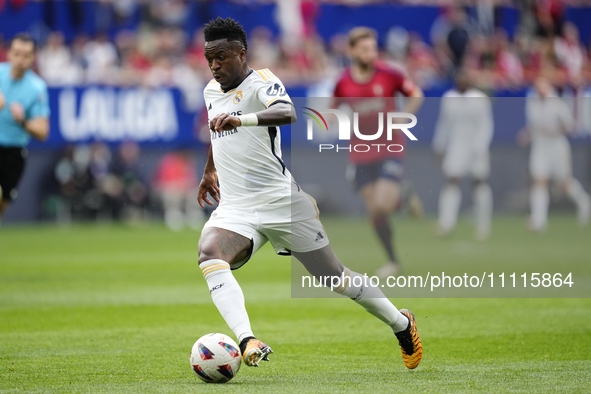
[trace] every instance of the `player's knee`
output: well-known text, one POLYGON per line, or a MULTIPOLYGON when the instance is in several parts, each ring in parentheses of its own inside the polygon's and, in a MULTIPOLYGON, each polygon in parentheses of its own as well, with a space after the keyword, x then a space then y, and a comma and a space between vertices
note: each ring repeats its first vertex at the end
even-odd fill
POLYGON ((532 183, 532 186, 535 187, 547 187, 548 185, 548 181, 545 179, 534 179, 532 183))
POLYGON ((484 179, 474 179, 473 182, 474 187, 482 186, 487 184, 487 181, 484 179))
POLYGON ((399 204, 399 200, 397 197, 389 200, 385 199, 376 201, 372 214, 374 216, 381 216, 388 215, 396 210, 399 204))
POLYGON ((209 260, 216 259, 222 259, 222 251, 216 246, 209 242, 200 242, 198 248, 198 256, 199 254, 198 263, 199 265, 209 260))

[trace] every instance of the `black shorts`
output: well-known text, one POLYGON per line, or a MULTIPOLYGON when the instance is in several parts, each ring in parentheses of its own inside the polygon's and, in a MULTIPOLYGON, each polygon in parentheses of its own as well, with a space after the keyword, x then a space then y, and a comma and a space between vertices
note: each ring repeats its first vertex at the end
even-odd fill
POLYGON ((27 151, 25 148, 17 147, 8 147, 0 146, 0 184, 2 200, 13 201, 17 195, 17 186, 24 170, 27 155, 27 151))
POLYGON ((357 165, 353 164, 349 164, 347 171, 347 178, 352 184, 354 188, 358 191, 367 185, 375 182, 381 178, 387 179, 392 181, 398 183, 402 180, 404 174, 404 170, 401 160, 392 158, 376 162, 365 164, 361 164, 357 165))

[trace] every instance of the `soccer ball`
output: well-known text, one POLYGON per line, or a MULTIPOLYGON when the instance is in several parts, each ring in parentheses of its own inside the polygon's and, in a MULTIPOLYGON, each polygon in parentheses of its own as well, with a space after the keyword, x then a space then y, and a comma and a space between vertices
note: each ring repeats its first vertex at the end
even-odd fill
POLYGON ((232 379, 239 371, 241 364, 241 354, 238 345, 229 337, 223 334, 217 333, 212 333, 203 336, 197 340, 192 349, 190 360, 192 368, 199 378, 207 383, 224 383, 232 379))

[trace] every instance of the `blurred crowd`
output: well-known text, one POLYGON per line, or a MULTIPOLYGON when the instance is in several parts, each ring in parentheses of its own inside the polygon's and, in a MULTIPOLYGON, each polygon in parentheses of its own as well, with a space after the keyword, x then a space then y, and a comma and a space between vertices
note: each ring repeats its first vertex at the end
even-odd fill
POLYGON ((196 196, 198 183, 195 152, 187 148, 181 148, 165 154, 152 171, 148 171, 140 158, 140 146, 134 141, 125 141, 114 149, 102 142, 96 142, 89 144, 68 145, 59 156, 52 170, 51 183, 46 189, 44 209, 46 215, 55 219, 59 222, 69 222, 73 220, 111 220, 135 223, 144 221, 152 215, 162 215, 168 227, 177 231, 186 226, 199 230, 203 223, 204 214, 198 205, 196 196))
MULTIPOLYGON (((518 89, 529 85, 542 73, 559 88, 570 86, 576 89, 586 86, 591 80, 590 51, 585 46, 576 26, 564 20, 565 4, 577 4, 576 1, 543 0, 487 1, 431 1, 409 0, 400 3, 441 5, 441 12, 431 28, 430 43, 414 32, 395 26, 382 38, 382 60, 406 70, 419 85, 426 89, 448 84, 454 70, 461 65, 469 70, 484 90, 518 89), (510 4, 520 10, 520 23, 512 37, 497 23, 497 6, 510 4), (468 13, 463 5, 473 5, 468 13)), ((200 90, 211 77, 203 53, 204 42, 201 28, 188 37, 185 27, 187 17, 196 17, 187 10, 189 0, 126 0, 122 1, 100 1, 95 17, 98 31, 108 32, 117 21, 138 12, 142 19, 136 30, 121 30, 111 39, 104 32, 92 37, 78 35, 68 44, 59 31, 50 32, 41 46, 38 57, 38 72, 51 85, 100 84, 124 86, 177 87, 184 91, 189 101, 198 105, 200 90)), ((264 26, 256 27, 249 35, 249 65, 254 68, 271 68, 286 85, 311 84, 335 79, 342 68, 349 64, 345 34, 335 34, 326 43, 315 30, 321 2, 306 0, 277 2, 276 19, 281 33, 276 37, 264 26)), ((201 27, 211 16, 210 1, 197 1, 201 27)), ((361 1, 339 1, 338 3, 357 5, 361 1)), ((5 49, 0 44, 0 62, 5 56, 5 49)))

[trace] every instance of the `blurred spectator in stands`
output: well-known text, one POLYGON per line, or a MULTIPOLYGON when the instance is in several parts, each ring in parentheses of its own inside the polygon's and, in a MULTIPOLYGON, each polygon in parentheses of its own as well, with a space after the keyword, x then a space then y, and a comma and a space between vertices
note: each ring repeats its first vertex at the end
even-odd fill
MULTIPOLYGON (((283 1, 277 2, 276 18, 277 24, 280 29, 281 46, 286 53, 298 52, 301 47, 301 43, 306 34, 304 23, 304 19, 300 0, 287 0, 283 1)), ((306 16, 311 17, 311 12, 308 12, 306 16)), ((309 11, 311 11, 314 7, 310 7, 309 11)))
POLYGON ((509 41, 506 31, 501 28, 497 28, 494 33, 493 44, 495 60, 495 66, 496 79, 495 88, 515 88, 521 86, 524 81, 524 74, 522 65, 520 59, 511 43, 509 41))
POLYGON ((545 39, 552 39, 556 36, 561 35, 564 21, 564 8, 562 0, 538 0, 533 4, 534 8, 534 13, 536 20, 536 36, 545 39))
POLYGON ((8 4, 14 8, 18 8, 17 9, 25 5, 28 0, 0 0, 0 12, 8 4))
POLYGON ((307 38, 304 42, 303 51, 301 54, 301 65, 304 67, 300 69, 301 73, 300 75, 303 82, 314 82, 323 80, 327 76, 328 68, 328 56, 323 39, 320 35, 315 35, 307 38))
POLYGON ((187 7, 187 2, 184 0, 153 0, 144 2, 143 16, 142 18, 144 22, 146 22, 151 29, 168 26, 182 26, 189 15, 187 7))
POLYGON ((155 49, 158 54, 175 57, 184 56, 186 39, 184 31, 179 28, 164 28, 156 30, 155 41, 155 49))
POLYGON ((75 36, 71 44, 71 52, 72 60, 77 67, 82 70, 84 77, 84 83, 86 78, 86 72, 88 68, 88 63, 85 56, 85 49, 88 39, 85 35, 81 34, 76 36, 75 36))
POLYGON ((106 32, 110 31, 114 24, 113 18, 114 14, 113 10, 112 3, 117 3, 111 0, 98 0, 94 2, 92 14, 95 24, 97 30, 106 32))
POLYGON ((73 219, 96 219, 104 210, 105 200, 100 187, 100 182, 108 173, 108 167, 110 159, 110 153, 107 146, 98 142, 90 147, 86 145, 70 146, 66 147, 54 170, 55 177, 59 185, 59 189, 63 200, 63 209, 61 219, 70 220, 70 214, 73 219))
POLYGON ((50 85, 73 85, 82 82, 82 71, 78 64, 73 62, 70 50, 64 43, 64 38, 61 32, 54 32, 49 35, 45 44, 38 52, 37 59, 39 72, 42 78, 50 85))
POLYGON ((496 65, 496 61, 494 48, 492 39, 483 35, 474 35, 471 40, 464 64, 464 69, 467 73, 468 77, 472 80, 475 87, 487 93, 491 91, 495 87, 496 77, 495 73, 496 65))
POLYGON ((409 34, 408 48, 408 52, 406 60, 405 67, 409 74, 411 80, 412 80, 423 88, 427 88, 431 87, 439 82, 441 73, 438 63, 432 48, 425 43, 420 35, 414 33, 409 34))
POLYGON ((89 83, 110 84, 113 84, 113 75, 118 63, 118 57, 115 45, 109 41, 107 35, 104 33, 99 33, 95 39, 87 42, 84 46, 83 51, 85 60, 88 65, 86 78, 89 83))
POLYGON ((542 59, 542 61, 549 60, 554 56, 554 41, 555 37, 562 35, 564 19, 564 12, 563 7, 559 0, 539 0, 534 5, 534 13, 536 20, 536 25, 535 36, 538 43, 541 56, 547 59, 542 59))
MULTIPOLYGON (((263 26, 258 26, 249 34, 248 53, 248 60, 250 67, 256 70, 267 68, 274 69, 280 57, 278 46, 272 41, 272 34, 270 30, 263 26)), ((201 55, 203 58, 203 53, 201 55)))
POLYGON ((173 61, 172 59, 166 56, 159 56, 154 62, 153 67, 146 73, 145 80, 145 84, 151 88, 164 87, 177 87, 183 94, 184 103, 187 110, 196 111, 203 104, 202 91, 207 81, 203 81, 198 73, 182 60, 173 61))
POLYGON ((388 32, 386 36, 386 43, 385 47, 386 51, 390 58, 396 61, 400 64, 402 64, 406 55, 408 54, 409 46, 409 38, 410 40, 409 32, 404 28, 400 26, 396 26, 391 28, 388 32))
POLYGON ((172 70, 173 66, 171 61, 168 57, 161 55, 154 59, 153 65, 147 72, 145 78, 145 84, 150 87, 153 88, 161 86, 172 87, 173 85, 172 70))
POLYGON ((430 35, 438 61, 446 71, 449 79, 454 74, 454 70, 463 62, 469 43, 470 35, 475 34, 478 30, 476 22, 468 16, 463 8, 452 1, 448 1, 448 6, 442 9, 442 13, 434 22, 431 28, 430 35))
POLYGON ((454 12, 451 15, 450 22, 450 29, 446 39, 452 62, 456 69, 461 67, 468 47, 470 37, 470 33, 468 25, 468 18, 466 14, 463 10, 456 8, 454 12))
POLYGON ((148 195, 148 189, 141 172, 139 162, 140 148, 136 141, 126 141, 119 144, 117 157, 110 166, 108 174, 101 179, 101 189, 108 198, 113 218, 117 220, 136 221, 143 219, 148 195))
POLYGON ((480 33, 486 36, 490 36, 494 33, 495 27, 495 0, 480 0, 475 2, 475 9, 476 17, 479 28, 480 33))
POLYGON ((140 52, 137 45, 136 35, 133 31, 125 30, 118 33, 115 39, 115 43, 120 61, 118 84, 122 86, 134 86, 141 85, 145 74, 150 68, 152 64, 149 58, 140 52))
POLYGON ((579 81, 581 77, 583 69, 587 61, 587 54, 584 47, 580 41, 578 28, 572 23, 568 22, 564 24, 563 32, 563 36, 556 37, 554 40, 554 51, 558 60, 566 69, 570 81, 579 81))
POLYGON ((197 179, 195 159, 191 150, 183 148, 168 154, 162 159, 157 169, 153 179, 153 188, 163 203, 165 223, 171 230, 179 231, 186 225, 194 229, 200 230, 203 220, 203 214, 197 202, 197 179))
POLYGON ((330 57, 336 69, 335 75, 340 75, 340 69, 350 66, 351 62, 350 57, 348 53, 348 43, 347 36, 342 33, 337 33, 331 37, 329 44, 330 57))
POLYGON ((94 142, 90 147, 90 161, 88 165, 89 181, 88 190, 85 190, 83 198, 84 209, 89 218, 96 219, 111 216, 111 209, 109 206, 109 201, 105 193, 105 185, 108 179, 112 158, 111 152, 108 146, 102 142, 94 142))
POLYGON ((200 28, 194 33, 193 38, 187 50, 186 57, 187 55, 187 62, 196 70, 203 70, 203 73, 207 75, 208 80, 211 79, 211 72, 209 71, 208 64, 204 56, 204 51, 205 41, 203 33, 203 28, 200 28))
POLYGON ((113 9, 114 15, 116 19, 116 22, 120 24, 124 22, 134 15, 137 10, 138 10, 140 1, 136 0, 119 0, 115 1, 112 1, 113 5, 113 9))
MULTIPOLYGON (((76 200, 81 200, 81 191, 86 183, 85 179, 87 175, 86 171, 88 160, 85 159, 81 164, 79 158, 76 162, 75 147, 72 145, 68 145, 61 154, 54 168, 54 177, 58 185, 59 191, 59 200, 56 204, 56 217, 59 222, 70 222, 73 214, 73 205, 76 200)), ((90 156, 85 154, 85 158, 90 156)))

